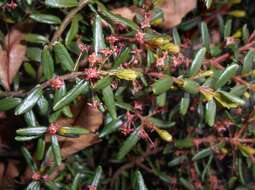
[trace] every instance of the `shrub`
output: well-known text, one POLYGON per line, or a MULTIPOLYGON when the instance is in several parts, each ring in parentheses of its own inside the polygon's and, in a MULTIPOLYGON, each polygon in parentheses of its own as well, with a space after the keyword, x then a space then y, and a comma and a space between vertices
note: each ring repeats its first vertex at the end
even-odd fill
POLYGON ((1 81, 0 100, 1 126, 3 146, 9 148, 3 154, 8 165, 1 163, 3 167, 2 188, 53 189, 124 189, 215 189, 253 189, 255 177, 254 120, 255 113, 254 106, 254 52, 255 36, 252 32, 254 25, 254 3, 250 0, 237 1, 231 0, 216 1, 208 0, 196 2, 195 0, 184 1, 168 0, 164 2, 139 0, 128 1, 68 0, 47 0, 43 1, 23 0, 1 2, 0 60, 0 77, 1 81), (179 23, 183 16, 191 10, 191 12, 179 23))

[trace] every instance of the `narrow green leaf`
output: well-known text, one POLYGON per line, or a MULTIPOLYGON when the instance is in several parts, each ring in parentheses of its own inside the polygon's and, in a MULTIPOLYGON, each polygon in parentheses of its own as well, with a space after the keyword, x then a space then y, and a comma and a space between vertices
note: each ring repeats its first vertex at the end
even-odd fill
POLYGON ((25 136, 35 136, 44 134, 47 130, 47 127, 30 127, 26 128, 23 128, 16 130, 16 132, 18 135, 25 136))
POLYGON ((31 168, 32 172, 33 172, 37 171, 37 167, 35 163, 33 162, 32 157, 29 151, 26 147, 23 146, 21 149, 22 154, 24 157, 29 167, 31 168))
POLYGON ((102 4, 97 1, 96 3, 99 4, 99 5, 101 9, 102 14, 106 17, 112 21, 116 23, 123 24, 124 26, 128 26, 129 27, 135 31, 137 31, 139 28, 137 24, 130 20, 123 17, 119 15, 114 14, 109 11, 105 8, 103 4, 102 4))
POLYGON ((137 143, 139 140, 139 135, 140 127, 139 127, 135 129, 123 143, 120 148, 119 152, 117 154, 117 158, 118 160, 122 160, 137 143))
POLYGON ((107 76, 101 79, 96 82, 93 88, 95 91, 98 91, 103 89, 110 85, 112 81, 112 78, 109 76, 107 76))
POLYGON ((76 0, 45 0, 45 4, 48 6, 58 8, 67 8, 74 7, 78 5, 78 1, 76 0))
POLYGON ((65 40, 66 47, 67 45, 68 47, 77 34, 79 29, 79 21, 81 17, 80 15, 76 15, 72 20, 71 25, 69 31, 68 30, 65 40))
POLYGON ((200 69, 204 60, 206 51, 206 48, 201 48, 197 53, 192 63, 190 68, 189 75, 192 76, 196 75, 200 69))
POLYGON ((61 87, 61 88, 56 91, 55 90, 54 100, 53 101, 55 105, 61 98, 63 98, 66 94, 66 87, 65 82, 61 87))
POLYGON ((33 90, 32 91, 16 108, 15 111, 15 115, 20 115, 32 109, 32 107, 36 104, 38 100, 41 96, 42 94, 42 90, 40 86, 38 87, 37 87, 33 90))
POLYGON ((223 97, 224 95, 224 99, 225 98, 232 102, 240 105, 244 105, 245 103, 245 101, 237 96, 228 92, 222 91, 216 91, 219 92, 223 97))
POLYGON ((245 24, 242 28, 242 38, 244 42, 247 42, 248 38, 249 38, 250 34, 247 24, 245 24))
POLYGON ((54 64, 53 59, 47 46, 46 45, 42 51, 41 59, 42 63, 43 72, 45 79, 49 80, 50 79, 53 77, 54 71, 54 64))
POLYGON ((20 104, 22 100, 19 98, 9 97, 7 97, 0 100, 0 111, 6 111, 10 110, 14 108, 19 104, 20 104))
POLYGON ((24 40, 31 43, 44 44, 48 42, 48 40, 45 36, 37 34, 29 33, 27 33, 26 35, 25 33, 24 40))
POLYGON ((213 126, 215 121, 216 111, 216 105, 214 100, 213 99, 211 100, 208 102, 207 101, 206 108, 205 119, 207 123, 209 126, 213 126))
POLYGON ((180 112, 183 116, 184 115, 186 114, 190 104, 190 95, 187 93, 186 92, 184 96, 181 100, 180 105, 180 112))
POLYGON ((26 122, 29 127, 35 127, 39 125, 35 115, 33 111, 34 110, 30 110, 30 111, 24 113, 24 118, 26 122))
POLYGON ((242 74, 244 74, 250 72, 252 70, 255 56, 255 54, 254 50, 250 49, 252 50, 249 50, 244 59, 242 70, 242 74))
POLYGON ((175 140, 175 147, 180 148, 190 148, 194 146, 193 143, 193 139, 188 137, 188 138, 183 139, 175 140))
POLYGON ((26 63, 23 64, 23 67, 26 74, 28 74, 28 76, 34 79, 36 79, 36 72, 32 65, 31 64, 26 62, 26 63))
POLYGON ((176 27, 174 27, 172 31, 173 39, 175 44, 177 45, 181 45, 181 41, 180 36, 176 27))
POLYGON ((30 15, 30 18, 36 21, 41 23, 52 24, 59 24, 61 23, 61 19, 58 17, 53 15, 45 14, 38 13, 34 13, 30 15))
POLYGON ((145 184, 144 179, 141 172, 138 170, 136 170, 135 174, 137 183, 137 187, 139 187, 136 189, 141 190, 147 190, 147 188, 145 184))
POLYGON ((52 151, 54 156, 55 162, 57 166, 60 166, 62 161, 61 152, 59 145, 58 140, 56 135, 55 135, 51 136, 52 151))
POLYGON ((158 95, 168 91, 172 86, 172 84, 173 82, 171 77, 170 76, 166 76, 158 80, 152 84, 152 90, 154 94, 158 95))
POLYGON ((112 69, 116 69, 122 64, 128 61, 131 57, 131 49, 128 47, 126 47, 115 60, 113 65, 112 69))
POLYGON ((38 108, 39 114, 43 115, 47 115, 48 113, 49 108, 49 104, 46 98, 42 95, 38 100, 37 102, 37 106, 38 108))
POLYGON ((224 39, 225 39, 231 35, 232 25, 232 20, 229 19, 229 21, 228 19, 224 27, 224 39))
POLYGON ((246 184, 245 183, 243 172, 243 167, 242 158, 238 158, 238 172, 240 181, 242 184, 246 184))
POLYGON ((110 86, 107 86, 107 87, 103 89, 102 94, 103 92, 103 99, 106 106, 109 112, 113 119, 117 119, 116 107, 115 104, 114 95, 112 90, 110 86))
POLYGON ((151 66, 155 61, 155 56, 153 52, 149 49, 147 51, 147 68, 150 68, 151 66))
POLYGON ((208 148, 206 148, 200 151, 192 157, 192 160, 195 161, 202 159, 211 155, 212 155, 213 152, 212 151, 210 147, 208 148))
POLYGON ((194 81, 189 79, 185 79, 183 85, 183 89, 187 92, 193 94, 195 94, 199 92, 199 85, 198 83, 194 81))
POLYGON ((76 175, 71 186, 71 190, 77 190, 78 189, 81 182, 81 176, 83 175, 79 173, 77 174, 76 175))
POLYGON ((39 136, 16 136, 15 139, 17 141, 22 141, 20 142, 25 141, 29 141, 39 138, 39 136))
POLYGON ((185 179, 181 177, 180 180, 180 182, 186 189, 191 190, 195 190, 195 188, 190 182, 185 179))
POLYGON ((123 124, 122 120, 118 119, 117 119, 115 120, 114 120, 109 123, 105 126, 104 127, 102 131, 100 132, 99 137, 100 138, 106 137, 105 136, 110 134, 118 130, 121 125, 123 124))
POLYGON ((202 181, 206 180, 205 179, 205 176, 209 169, 212 161, 213 160, 213 156, 211 155, 209 158, 209 159, 205 167, 204 168, 203 172, 202 173, 202 181))
POLYGON ((213 1, 211 0, 205 0, 206 5, 207 9, 210 9, 211 6, 213 1))
POLYGON ((239 97, 243 95, 246 91, 247 90, 247 86, 245 85, 237 85, 231 89, 230 94, 237 96, 239 96, 239 97))
POLYGON ((102 172, 102 167, 100 166, 98 166, 95 173, 93 180, 91 184, 93 186, 98 187, 100 180, 100 179, 102 176, 103 170, 102 172))
POLYGON ((87 89, 88 85, 88 82, 83 80, 79 81, 70 91, 69 90, 67 94, 56 103, 55 104, 53 108, 54 112, 55 111, 59 109, 62 108, 70 103, 74 100, 87 89))
POLYGON ((69 135, 80 135, 89 134, 89 130, 85 128, 76 127, 72 127, 64 126, 65 127, 61 127, 58 132, 59 135, 64 135, 62 136, 69 135))
POLYGON ((204 22, 201 23, 201 27, 202 41, 205 48, 206 46, 207 52, 210 48, 210 42, 208 28, 206 23, 204 22))
POLYGON ((215 85, 215 89, 218 89, 224 86, 231 78, 235 76, 237 71, 239 67, 237 64, 233 64, 229 66, 228 66, 220 76, 216 82, 215 85))
POLYGON ((149 121, 153 123, 157 128, 169 128, 175 125, 175 122, 168 121, 164 121, 155 117, 148 117, 149 121))
POLYGON ((158 107, 164 107, 166 104, 167 97, 167 93, 165 93, 167 92, 163 93, 157 96, 156 99, 156 103, 158 107))
POLYGON ((54 44, 54 48, 53 48, 56 55, 63 69, 69 71, 73 71, 74 65, 74 63, 70 55, 65 47, 62 43, 58 42, 57 42, 54 44))
POLYGON ((36 154, 36 159, 38 160, 42 160, 44 156, 45 150, 45 145, 46 145, 45 141, 41 138, 39 138, 37 142, 36 151, 35 156, 36 154))
POLYGON ((178 165, 182 163, 186 160, 187 160, 187 157, 185 156, 180 156, 176 158, 175 158, 168 163, 169 168, 170 167, 173 167, 178 165))
POLYGON ((94 51, 96 54, 96 56, 100 56, 100 50, 106 48, 104 36, 103 31, 101 17, 98 15, 96 15, 93 28, 93 43, 94 51))
POLYGON ((27 48, 26 55, 28 59, 29 57, 29 60, 39 62, 41 62, 41 58, 42 50, 41 48, 32 47, 28 47, 30 48, 27 48))
POLYGON ((29 184, 26 188, 26 190, 40 190, 40 182, 36 181, 33 181, 29 183, 29 184))
POLYGON ((62 110, 62 112, 65 116, 69 118, 73 118, 74 115, 73 114, 71 110, 70 106, 65 106, 62 110))

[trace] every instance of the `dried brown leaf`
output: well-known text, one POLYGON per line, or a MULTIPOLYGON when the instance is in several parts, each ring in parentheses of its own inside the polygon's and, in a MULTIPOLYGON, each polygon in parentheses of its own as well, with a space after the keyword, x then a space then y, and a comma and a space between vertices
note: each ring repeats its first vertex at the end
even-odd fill
MULTIPOLYGON (((162 27, 166 28, 170 28, 175 26, 181 23, 182 19, 185 15, 196 7, 197 0, 166 0, 162 3, 157 6, 164 12, 164 22, 162 23, 162 27)), ((112 10, 113 13, 118 14, 128 19, 133 20, 135 16, 135 11, 140 11, 131 7, 121 7, 123 8, 119 8, 112 10)))
POLYGON ((12 31, 5 36, 4 43, 5 50, 1 50, 0 53, 0 79, 5 89, 10 90, 10 85, 12 82, 22 63, 25 58, 26 50, 26 46, 20 44, 22 40, 24 37, 23 33, 15 29, 13 29, 12 31))

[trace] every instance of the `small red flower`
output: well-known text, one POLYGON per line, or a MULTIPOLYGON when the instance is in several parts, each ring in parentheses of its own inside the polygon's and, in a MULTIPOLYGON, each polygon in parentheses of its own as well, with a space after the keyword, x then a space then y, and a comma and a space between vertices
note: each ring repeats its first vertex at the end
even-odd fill
POLYGON ((226 40, 226 44, 227 46, 232 45, 236 43, 236 39, 234 37, 230 36, 231 37, 227 37, 226 40))
POLYGON ((5 4, 4 8, 13 9, 15 9, 17 7, 17 3, 13 0, 9 3, 5 4))
POLYGON ((98 79, 99 78, 101 73, 97 69, 93 68, 89 68, 84 70, 85 76, 83 77, 87 80, 98 79))
POLYGON ((112 46, 115 42, 119 41, 119 38, 117 36, 111 35, 109 36, 107 36, 106 39, 112 46))
POLYGON ((78 44, 78 45, 81 52, 89 51, 90 47, 88 45, 81 43, 78 44))
POLYGON ((98 188, 94 185, 88 185, 88 190, 96 190, 98 188))
POLYGON ((87 103, 90 107, 98 110, 102 103, 97 100, 93 99, 91 103, 87 103))
POLYGON ((107 57, 108 56, 112 55, 113 54, 113 50, 106 49, 102 49, 101 48, 100 53, 107 57))
POLYGON ((164 66, 165 60, 167 59, 168 53, 169 52, 163 52, 163 56, 159 58, 157 58, 156 65, 157 67, 161 67, 164 66))
POLYGON ((42 177, 45 182, 49 181, 49 176, 47 174, 42 177))
POLYGON ((64 84, 63 78, 62 80, 58 75, 56 78, 55 76, 55 78, 50 80, 49 82, 49 86, 50 85, 52 89, 57 90, 61 88, 64 84))
POLYGON ((102 61, 102 59, 98 57, 97 57, 95 52, 94 52, 88 56, 87 60, 91 66, 95 66, 96 64, 97 63, 102 61))
POLYGON ((144 107, 142 102, 140 101, 134 101, 134 105, 133 105, 135 110, 137 110, 142 111, 144 107))
POLYGON ((51 135, 55 135, 57 132, 59 127, 54 123, 51 123, 48 128, 48 133, 51 135))
POLYGON ((125 124, 123 124, 122 126, 121 124, 120 130, 122 134, 126 136, 132 132, 133 130, 134 129, 130 127, 125 124))
POLYGON ((143 44, 144 42, 144 33, 143 33, 139 31, 135 34, 135 38, 138 43, 143 44))
POLYGON ((144 15, 144 19, 141 23, 141 28, 143 29, 149 27, 150 27, 150 23, 151 17, 152 15, 149 13, 145 13, 144 15))
POLYGON ((32 175, 32 180, 35 181, 40 181, 41 177, 41 174, 38 172, 34 172, 32 175))

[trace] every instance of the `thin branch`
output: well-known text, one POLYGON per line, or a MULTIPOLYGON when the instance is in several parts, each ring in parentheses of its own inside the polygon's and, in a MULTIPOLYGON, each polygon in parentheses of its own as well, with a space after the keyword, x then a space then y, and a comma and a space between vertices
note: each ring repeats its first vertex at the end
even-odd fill
POLYGON ((65 18, 58 29, 53 35, 51 42, 52 43, 53 43, 61 36, 65 29, 69 24, 72 20, 74 16, 90 2, 90 0, 81 0, 78 6, 70 11, 70 12, 65 18))

